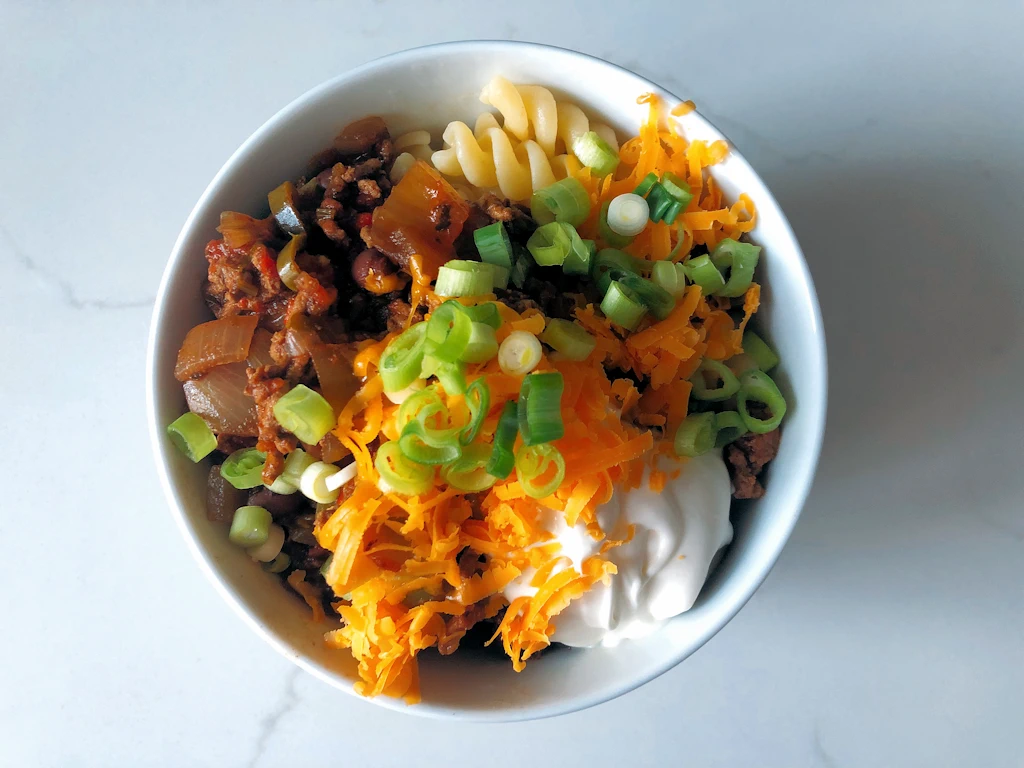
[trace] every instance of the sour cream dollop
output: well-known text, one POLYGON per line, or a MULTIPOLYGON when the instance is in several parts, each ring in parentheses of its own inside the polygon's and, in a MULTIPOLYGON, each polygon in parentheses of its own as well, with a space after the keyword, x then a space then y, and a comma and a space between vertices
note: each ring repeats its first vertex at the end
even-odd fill
MULTIPOLYGON (((668 482, 661 494, 649 490, 646 475, 640 488, 627 491, 617 489, 610 500, 597 511, 602 529, 612 537, 635 525, 634 539, 615 548, 603 555, 619 568, 607 586, 599 583, 553 618, 556 630, 551 639, 572 647, 611 646, 650 634, 668 619, 692 607, 708 575, 711 564, 719 550, 732 540, 732 528, 729 518, 731 487, 727 469, 720 455, 708 454, 688 461, 677 478, 668 482)), ((578 569, 586 558, 598 553, 601 543, 594 540, 583 526, 567 527, 562 516, 552 511, 545 523, 561 546, 561 554, 578 569)), ((528 570, 506 587, 505 595, 508 600, 537 591, 529 583, 535 572, 528 570)))

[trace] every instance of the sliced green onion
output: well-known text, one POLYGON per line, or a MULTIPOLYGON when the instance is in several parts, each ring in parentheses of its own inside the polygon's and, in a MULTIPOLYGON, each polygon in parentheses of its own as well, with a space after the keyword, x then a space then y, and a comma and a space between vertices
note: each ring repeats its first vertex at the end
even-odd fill
POLYGON ((285 539, 285 533, 282 527, 273 523, 269 528, 268 537, 266 541, 262 544, 257 546, 248 548, 247 552, 251 558, 262 563, 267 563, 275 560, 281 552, 285 539))
POLYGON ((497 354, 498 346, 494 329, 487 324, 472 322, 470 338, 462 355, 462 361, 469 363, 480 363, 488 361, 497 354))
POLYGON ((198 462, 217 448, 217 439, 205 420, 193 412, 187 412, 172 422, 167 428, 167 433, 176 447, 188 458, 194 462, 198 462))
POLYGON ((662 215, 661 220, 666 224, 670 226, 674 224, 678 215, 684 211, 685 207, 683 204, 677 201, 673 200, 671 204, 667 207, 662 215))
POLYGON ((396 428, 400 433, 410 421, 419 421, 425 425, 433 418, 438 417, 446 429, 449 421, 449 413, 441 394, 435 386, 430 386, 420 392, 415 393, 405 400, 399 408, 396 418, 396 428))
POLYGON ((526 494, 533 498, 540 499, 551 495, 558 489, 565 477, 565 460, 557 448, 549 443, 533 445, 523 445, 515 455, 515 465, 518 481, 526 494))
POLYGON ((476 229, 473 233, 474 241, 482 262, 498 265, 507 269, 511 269, 513 264, 512 259, 513 254, 511 242, 506 229, 501 221, 496 221, 489 225, 476 229))
POLYGON ((291 558, 286 554, 282 552, 277 555, 270 563, 264 563, 263 568, 267 572, 276 574, 284 571, 291 565, 291 558))
POLYGON ((382 480, 390 489, 405 495, 421 495, 429 491, 433 485, 434 471, 432 467, 418 464, 408 460, 401 451, 398 441, 389 441, 380 445, 375 458, 374 465, 382 480))
POLYGON ((510 269, 499 265, 483 262, 484 266, 490 268, 493 274, 493 288, 502 290, 507 289, 510 276, 510 269))
POLYGON ((685 274, 683 265, 665 261, 654 262, 652 273, 652 279, 654 283, 669 293, 677 302, 685 291, 685 274))
POLYGON ((570 360, 579 361, 585 360, 596 346, 596 339, 579 325, 574 322, 556 318, 551 318, 548 322, 544 332, 540 335, 540 340, 547 344, 570 360))
POLYGON ((453 488, 466 493, 478 493, 491 487, 498 480, 495 476, 487 472, 486 468, 492 452, 489 446, 479 443, 474 443, 464 448, 461 456, 454 461, 443 466, 441 470, 441 477, 443 481, 453 488))
POLYGON ((291 290, 298 291, 298 279, 301 272, 296 260, 299 251, 305 246, 306 234, 292 234, 289 241, 279 253, 276 264, 277 270, 282 283, 291 290))
POLYGON ((563 375, 559 372, 531 373, 524 378, 519 395, 517 413, 519 430, 525 445, 532 446, 557 440, 564 436, 564 427, 561 410, 561 399, 564 387, 563 375))
POLYGON ((272 491, 284 495, 289 495, 298 491, 302 473, 310 464, 314 463, 315 458, 301 449, 296 449, 286 456, 281 473, 268 488, 272 491))
POLYGON ((460 303, 454 300, 450 300, 443 303, 435 309, 427 323, 426 338, 426 352, 436 358, 446 362, 456 362, 462 359, 470 340, 473 323, 465 309, 460 303))
POLYGON ((552 222, 541 226, 532 234, 527 243, 527 248, 537 264, 541 266, 561 266, 572 248, 572 242, 569 230, 559 222, 552 222))
POLYGON ((266 454, 253 448, 235 450, 222 464, 220 469, 221 477, 237 489, 248 489, 256 487, 262 484, 262 471, 265 464, 266 454))
POLYGON ((598 221, 598 232, 599 236, 605 243, 613 248, 622 248, 627 246, 634 240, 634 236, 623 236, 614 231, 610 226, 607 219, 611 201, 605 201, 602 205, 598 221))
POLYGON ((693 397, 699 400, 710 401, 721 401, 729 398, 736 394, 740 387, 739 380, 725 364, 719 361, 708 358, 704 358, 698 368, 690 379, 693 397), (709 378, 720 383, 716 386, 709 386, 709 378))
POLYGON ((517 289, 522 289, 528 276, 534 265, 534 261, 529 251, 524 248, 516 247, 516 260, 510 275, 510 281, 517 289))
POLYGON ((411 421, 405 427, 398 442, 403 455, 409 460, 420 464, 433 465, 445 464, 453 461, 461 456, 462 450, 456 434, 450 434, 444 440, 438 437, 436 431, 430 430, 418 421, 411 421))
POLYGON ((465 394, 467 385, 466 378, 466 366, 464 362, 450 363, 442 361, 437 361, 434 368, 434 373, 445 392, 450 395, 460 395, 465 394))
POLYGON ((494 329, 500 328, 502 324, 501 316, 496 303, 492 301, 469 307, 463 307, 473 322, 487 325, 494 329))
POLYGON ((319 572, 325 579, 330 569, 334 554, 332 552, 324 562, 319 569, 319 572))
POLYGON ((742 419, 751 432, 762 434, 770 432, 779 427, 787 411, 786 401, 772 378, 762 371, 752 370, 744 373, 739 380, 739 392, 737 398, 737 408, 742 419), (752 401, 761 403, 771 411, 771 417, 767 419, 756 418, 750 412, 748 404, 752 401))
POLYGON ((716 294, 725 285, 725 281, 717 267, 713 264, 709 256, 705 254, 691 259, 684 264, 685 273, 689 280, 700 287, 704 297, 716 294))
POLYGON ((612 248, 599 250, 593 261, 591 269, 591 278, 595 283, 599 291, 603 294, 607 291, 612 279, 607 272, 612 269, 621 269, 640 274, 640 269, 637 259, 622 251, 612 248))
POLYGON ((745 330, 743 335, 742 344, 744 353, 750 356, 760 370, 767 372, 776 366, 779 362, 778 356, 764 340, 754 332, 750 330, 745 330))
POLYGON ((644 198, 658 181, 658 177, 656 173, 650 171, 641 181, 633 191, 633 193, 644 198))
POLYGON ((247 548, 260 546, 268 540, 272 517, 270 512, 265 507, 248 505, 237 508, 233 516, 228 536, 229 541, 236 545, 247 548))
POLYGON ((628 330, 635 330, 642 319, 647 313, 647 308, 633 291, 616 280, 612 280, 599 307, 608 319, 628 330))
POLYGON ((609 228, 619 236, 631 238, 641 233, 647 225, 650 211, 648 201, 639 195, 631 193, 627 193, 619 195, 610 201, 607 213, 609 228))
POLYGON ((655 222, 661 221, 668 209, 676 201, 665 190, 663 186, 659 182, 653 185, 646 198, 649 206, 649 215, 650 221, 655 222))
POLYGON ((717 295, 727 297, 737 297, 743 295, 750 285, 759 259, 760 247, 728 238, 721 241, 716 245, 711 254, 711 261, 720 272, 729 269, 729 277, 724 286, 717 291, 717 295))
POLYGON ((716 431, 715 448, 722 448, 749 432, 748 428, 738 412, 730 410, 715 414, 714 426, 716 431))
POLYGON ((283 428, 297 437, 304 443, 311 445, 318 443, 336 423, 335 415, 329 403, 317 392, 300 383, 279 398, 273 407, 274 416, 283 428))
POLYGON ((730 369, 737 377, 746 371, 758 369, 759 367, 753 357, 745 353, 740 353, 728 359, 727 364, 730 369))
POLYGON ((539 224, 544 225, 555 221, 568 223, 577 227, 586 220, 590 212, 590 200, 585 188, 579 181, 570 176, 533 193, 530 204, 531 214, 539 224))
POLYGON ((514 466, 514 460, 513 447, 518 434, 518 423, 517 402, 509 401, 505 405, 500 416, 497 428, 494 436, 491 455, 485 467, 486 472, 502 480, 508 477, 514 466))
POLYGON ((300 479, 300 491, 309 499, 319 504, 331 504, 336 500, 340 492, 339 487, 332 490, 327 485, 328 479, 341 472, 336 466, 320 461, 315 461, 304 470, 300 479))
POLYGON ((688 206, 693 196, 689 184, 679 176, 671 172, 667 172, 663 174, 660 182, 665 191, 675 200, 681 204, 683 211, 688 206))
POLYGON ((572 150, 581 163, 591 169, 594 175, 598 177, 603 177, 613 172, 619 163, 619 154, 594 131, 587 131, 573 143, 572 150))
POLYGON ((609 271, 609 277, 631 290, 659 321, 667 318, 675 306, 675 301, 670 293, 653 282, 626 270, 618 270, 614 269, 609 271))
POLYGON ((425 321, 413 325, 389 343, 381 356, 378 366, 385 392, 398 392, 411 385, 420 375, 425 350, 427 325, 425 321))
POLYGON ((490 390, 484 378, 482 377, 477 379, 468 387, 465 398, 470 411, 470 419, 468 424, 459 434, 459 443, 465 447, 475 440, 488 413, 490 406, 490 390))
POLYGON ((498 351, 498 360, 500 368, 504 373, 514 376, 522 376, 533 370, 540 362, 543 352, 541 345, 536 336, 526 331, 513 331, 501 344, 498 351))
POLYGON ((445 297, 468 297, 488 294, 494 291, 495 275, 493 265, 486 265, 482 262, 463 260, 450 260, 439 268, 434 290, 437 295, 445 297))
POLYGON ((395 392, 385 392, 386 397, 394 404, 401 405, 409 397, 414 394, 423 390, 426 384, 423 378, 416 378, 409 386, 395 392))
POLYGON ((682 457, 697 457, 713 449, 715 445, 716 430, 714 422, 716 417, 712 412, 688 415, 682 422, 677 430, 674 440, 674 449, 677 456, 682 457))
POLYGON ((582 239, 574 227, 567 224, 562 224, 570 239, 570 249, 562 265, 563 272, 567 274, 588 275, 593 256, 597 250, 594 241, 582 239))

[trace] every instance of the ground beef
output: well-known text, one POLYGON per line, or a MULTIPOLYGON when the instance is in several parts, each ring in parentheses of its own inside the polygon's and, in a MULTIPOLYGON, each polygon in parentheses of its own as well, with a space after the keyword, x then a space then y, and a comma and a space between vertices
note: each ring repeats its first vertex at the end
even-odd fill
POLYGON ((228 247, 222 240, 214 240, 207 244, 205 253, 208 263, 207 281, 204 287, 204 296, 217 317, 229 316, 244 313, 262 314, 284 290, 277 275, 275 259, 277 255, 265 245, 259 244, 247 249, 236 249, 228 247))
POLYGON ((468 606, 463 614, 450 617, 445 624, 445 634, 438 644, 438 651, 443 655, 450 655, 456 651, 463 636, 475 625, 484 619, 486 599, 468 606))
MULTIPOLYGON (((565 290, 544 279, 532 277, 526 280, 523 290, 512 288, 496 292, 498 299, 517 312, 521 314, 528 309, 540 310, 545 316, 570 320, 574 319, 576 308, 585 305, 584 297, 575 290, 565 290)), ((570 288, 577 288, 574 284, 570 288)))
POLYGON ((273 406, 281 396, 291 388, 289 382, 283 378, 273 375, 275 368, 270 366, 247 369, 248 383, 245 392, 254 399, 256 405, 258 436, 257 448, 267 454, 267 458, 262 475, 264 483, 270 484, 280 473, 283 466, 283 456, 295 450, 298 446, 298 440, 291 434, 283 430, 273 413, 273 406))
POLYGON ((514 241, 526 241, 537 227, 527 208, 521 205, 513 203, 506 199, 502 199, 493 194, 488 193, 481 199, 480 206, 491 221, 500 221, 504 223, 514 241))
POLYGON ((777 429, 765 434, 748 433, 730 444, 726 450, 726 458, 734 488, 733 496, 738 499, 754 499, 761 498, 765 491, 759 477, 765 467, 777 454, 781 432, 777 429))
POLYGON ((485 563, 483 555, 470 547, 466 547, 458 556, 457 561, 459 566, 460 574, 467 579, 483 572, 485 563))

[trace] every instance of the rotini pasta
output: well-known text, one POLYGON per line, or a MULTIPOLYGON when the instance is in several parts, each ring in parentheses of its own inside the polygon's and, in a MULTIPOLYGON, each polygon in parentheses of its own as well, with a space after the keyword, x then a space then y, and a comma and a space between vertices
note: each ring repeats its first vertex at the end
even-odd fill
POLYGON ((397 184, 418 158, 430 163, 432 152, 430 145, 431 138, 429 132, 425 130, 416 130, 398 136, 393 142, 394 150, 399 153, 394 162, 390 175, 391 182, 397 184))
POLYGON ((566 102, 558 103, 548 89, 538 86, 517 86, 498 75, 485 86, 479 98, 482 102, 497 109, 502 118, 502 126, 490 112, 480 115, 473 131, 463 122, 450 122, 443 134, 445 149, 433 153, 431 160, 437 169, 449 176, 464 177, 472 185, 487 189, 497 188, 502 195, 513 200, 525 200, 536 190, 566 176, 571 168, 580 166, 572 151, 575 142, 591 129, 616 149, 618 145, 614 132, 609 126, 591 123, 584 112, 576 105, 566 102))

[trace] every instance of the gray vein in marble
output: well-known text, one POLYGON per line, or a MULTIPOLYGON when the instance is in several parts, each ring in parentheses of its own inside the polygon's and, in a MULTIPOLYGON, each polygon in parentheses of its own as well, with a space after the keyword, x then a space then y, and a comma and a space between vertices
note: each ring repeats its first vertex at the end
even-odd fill
POLYGON ((284 689, 277 703, 271 712, 261 720, 257 737, 255 753, 247 764, 245 768, 254 768, 263 754, 281 720, 293 710, 298 702, 298 697, 296 691, 296 683, 301 670, 297 667, 293 667, 286 677, 284 689))
POLYGON ((816 722, 813 731, 813 742, 815 755, 820 763, 827 768, 836 768, 836 764, 834 759, 825 749, 821 739, 820 728, 816 722))
POLYGON ((148 298, 136 300, 96 299, 83 298, 78 295, 73 284, 66 279, 56 275, 40 264, 22 249, 8 229, 0 222, 0 235, 7 243, 8 247, 16 262, 39 279, 45 285, 58 294, 66 306, 76 310, 112 310, 146 308, 153 305, 155 298, 148 298))

